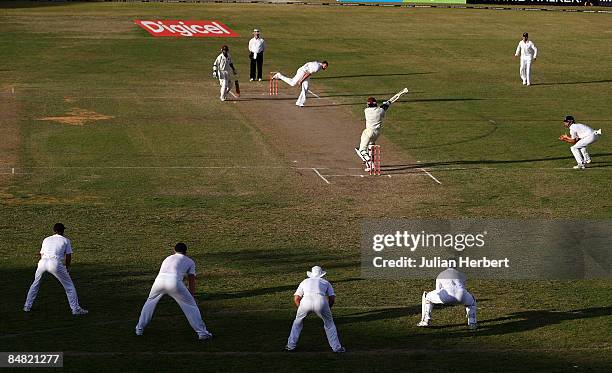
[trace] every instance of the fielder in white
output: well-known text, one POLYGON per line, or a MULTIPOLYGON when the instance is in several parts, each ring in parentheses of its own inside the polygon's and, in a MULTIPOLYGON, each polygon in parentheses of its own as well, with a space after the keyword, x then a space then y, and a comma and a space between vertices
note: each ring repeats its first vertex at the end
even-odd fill
POLYGON ((574 117, 569 115, 564 118, 564 126, 569 129, 570 135, 562 135, 559 139, 568 143, 571 145, 570 149, 577 163, 578 164, 572 168, 577 169, 584 169, 587 164, 591 163, 591 158, 587 150, 587 146, 597 141, 602 132, 601 129, 596 130, 584 124, 576 123, 574 117))
POLYGON ((221 54, 217 57, 213 64, 213 77, 219 79, 220 87, 220 100, 224 102, 233 85, 233 77, 232 72, 235 76, 237 73, 234 67, 232 59, 229 53, 229 49, 225 44, 221 50, 221 54))
POLYGON ((162 297, 167 294, 173 298, 180 306, 192 328, 195 330, 200 340, 208 340, 213 336, 207 329, 202 319, 200 311, 194 298, 196 281, 195 262, 186 255, 187 247, 185 243, 177 243, 175 247, 175 254, 167 257, 162 263, 159 273, 155 280, 150 292, 149 296, 142 309, 138 323, 135 329, 136 335, 142 335, 145 328, 151 320, 157 304, 162 297), (183 282, 185 275, 188 277, 189 289, 186 288, 183 282))
POLYGON ((294 351, 303 327, 303 320, 309 313, 313 312, 323 320, 326 334, 330 346, 335 353, 342 353, 346 351, 341 345, 333 319, 331 311, 335 301, 335 294, 331 284, 326 280, 322 278, 326 274, 320 266, 314 266, 311 271, 307 271, 308 278, 302 281, 299 286, 294 295, 294 303, 298 307, 297 312, 285 350, 288 351, 294 351))
POLYGON ((53 228, 55 234, 44 239, 39 253, 40 257, 34 280, 29 289, 23 309, 26 312, 30 312, 32 306, 37 296, 43 274, 48 272, 58 279, 64 288, 73 315, 86 315, 88 311, 80 307, 76 290, 69 273, 69 267, 71 263, 72 253, 73 253, 70 240, 64 237, 65 226, 61 223, 56 223, 53 228))
POLYGON ((309 80, 312 74, 319 72, 321 70, 326 70, 328 67, 328 61, 317 62, 319 61, 311 61, 313 62, 308 62, 298 69, 294 77, 293 78, 289 78, 283 75, 279 72, 274 75, 272 79, 279 79, 292 86, 301 85, 301 92, 295 104, 299 107, 303 107, 306 101, 306 96, 308 92, 309 86, 309 80))
POLYGON ((422 298, 422 319, 416 326, 425 327, 430 326, 431 320, 431 314, 434 304, 439 304, 450 305, 461 304, 465 306, 468 322, 468 328, 471 330, 477 330, 477 317, 476 319, 477 308, 475 299, 471 293, 467 291, 466 282, 466 276, 462 273, 452 268, 448 268, 440 273, 436 279, 436 290, 429 292, 424 292, 422 298))
POLYGON ((531 62, 536 60, 538 51, 534 43, 528 39, 528 32, 523 33, 523 39, 519 43, 516 49, 515 56, 520 56, 520 70, 519 70, 523 85, 530 86, 530 82, 531 62))
MULTIPOLYGON (((367 100, 367 106, 364 110, 366 128, 362 131, 359 148, 355 148, 356 153, 367 166, 369 164, 370 158, 368 151, 368 147, 375 144, 382 131, 382 126, 386 111, 390 107, 391 103, 390 101, 385 101, 379 108, 377 105, 377 100, 373 97, 369 97, 367 100)), ((365 171, 369 171, 367 167, 365 171)))

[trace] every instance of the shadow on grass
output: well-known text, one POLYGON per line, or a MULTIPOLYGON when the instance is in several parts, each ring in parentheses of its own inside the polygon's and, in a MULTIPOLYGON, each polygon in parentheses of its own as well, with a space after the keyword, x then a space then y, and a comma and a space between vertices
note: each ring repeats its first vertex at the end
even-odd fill
MULTIPOLYGON (((400 100, 396 102, 396 104, 402 102, 406 103, 425 102, 452 102, 475 101, 483 100, 485 99, 471 98, 441 98, 439 99, 430 99, 400 100)), ((310 105, 308 106, 317 107, 324 107, 347 106, 365 106, 365 102, 361 101, 354 103, 333 103, 335 104, 310 105)), ((356 94, 358 95, 346 95, 342 94, 336 95, 333 94, 329 95, 321 95, 321 98, 340 97, 351 97, 355 96, 362 97, 368 97, 368 95, 356 94)), ((485 137, 489 135, 496 130, 496 126, 493 131, 490 131, 483 135, 463 141, 439 145, 438 146, 454 144, 458 143, 471 141, 485 137)), ((430 146, 424 147, 415 147, 418 148, 426 148, 430 146)))
MULTIPOLYGON (((472 334, 480 336, 491 336, 525 332, 552 325, 559 324, 565 321, 579 320, 600 317, 612 316, 612 307, 601 307, 580 309, 568 311, 540 310, 535 310, 512 313, 510 315, 493 319, 479 320, 479 328, 476 333, 465 330, 457 332, 450 331, 447 333, 438 335, 441 339, 450 336, 458 336, 472 334)), ((450 324, 446 325, 431 326, 435 329, 464 326, 466 324, 450 324)))
MULTIPOLYGON (((253 297, 282 292, 286 292, 288 297, 291 297, 294 291, 296 290, 299 283, 294 284, 270 287, 263 287, 232 292, 209 293, 203 297, 206 300, 215 300, 238 299, 253 297)), ((353 282, 362 280, 359 278, 348 278, 350 279, 334 280, 333 284, 353 282)))
POLYGON ((321 76, 313 77, 313 80, 321 80, 338 79, 359 78, 382 77, 395 77, 402 76, 423 75, 427 75, 435 73, 433 72, 411 72, 409 73, 402 73, 380 74, 369 74, 349 75, 327 76, 321 76))
POLYGON ((608 79, 604 80, 599 80, 585 81, 565 82, 560 82, 540 83, 533 83, 530 85, 535 86, 542 86, 563 85, 571 85, 586 84, 607 83, 612 83, 612 79, 608 79))
MULTIPOLYGON (((508 164, 514 164, 542 162, 561 160, 573 160, 573 156, 566 156, 562 157, 554 157, 538 158, 515 160, 465 160, 451 161, 429 162, 414 164, 401 164, 381 165, 381 170, 383 170, 387 173, 401 173, 400 171, 412 170, 422 168, 430 168, 434 169, 441 166, 460 166, 483 165, 508 164)), ((611 167, 612 164, 608 162, 603 162, 599 163, 595 161, 588 168, 602 168, 611 167)), ((591 156, 594 158, 600 156, 610 156, 612 153, 598 153, 591 156)))

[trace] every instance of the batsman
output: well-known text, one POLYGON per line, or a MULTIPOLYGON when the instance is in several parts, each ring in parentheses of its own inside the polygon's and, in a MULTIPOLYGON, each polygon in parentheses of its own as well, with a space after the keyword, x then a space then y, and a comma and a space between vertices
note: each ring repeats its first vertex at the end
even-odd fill
POLYGON ((362 133, 359 148, 355 148, 355 150, 360 159, 368 166, 371 159, 368 149, 369 145, 374 145, 382 131, 382 125, 386 112, 392 103, 399 99, 404 94, 408 92, 408 88, 405 88, 388 100, 383 102, 379 108, 377 101, 374 97, 369 97, 367 100, 367 105, 364 110, 366 126, 362 133))

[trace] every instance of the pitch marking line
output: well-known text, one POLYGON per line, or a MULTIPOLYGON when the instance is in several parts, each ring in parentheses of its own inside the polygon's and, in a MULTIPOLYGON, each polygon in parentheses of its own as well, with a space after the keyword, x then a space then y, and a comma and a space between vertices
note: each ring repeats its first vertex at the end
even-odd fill
POLYGON ((307 91, 310 93, 314 96, 319 99, 321 99, 321 97, 310 90, 307 91))
POLYGON ((322 179, 328 184, 332 184, 315 168, 312 168, 313 171, 322 179))
POLYGON ((419 168, 419 170, 421 170, 437 183, 440 185, 442 185, 442 183, 435 177, 429 172, 423 168, 419 168))

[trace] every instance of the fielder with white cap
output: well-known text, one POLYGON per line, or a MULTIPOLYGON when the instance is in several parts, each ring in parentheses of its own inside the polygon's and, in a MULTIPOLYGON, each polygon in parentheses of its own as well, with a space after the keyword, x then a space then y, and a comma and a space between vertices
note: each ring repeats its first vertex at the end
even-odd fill
POLYGON ((531 62, 536 60, 538 51, 534 43, 530 40, 527 32, 523 33, 523 39, 519 43, 516 49, 515 56, 520 56, 520 68, 519 70, 523 85, 530 86, 530 82, 531 62))
POLYGON ((279 79, 292 86, 301 85, 301 92, 296 102, 296 106, 303 107, 306 101, 306 97, 309 87, 309 80, 312 74, 319 72, 321 70, 326 70, 328 67, 328 62, 326 61, 318 62, 320 61, 311 61, 313 62, 308 62, 298 69, 294 77, 293 78, 289 78, 283 75, 279 72, 274 75, 272 79, 279 79))
POLYGON ((477 320, 476 316, 477 308, 475 299, 471 293, 467 291, 466 282, 466 276, 453 268, 448 268, 440 273, 436 279, 436 290, 429 292, 424 292, 422 298, 422 319, 416 326, 423 327, 430 326, 431 320, 431 313, 434 304, 454 305, 461 304, 465 306, 468 322, 468 328, 471 330, 477 330, 477 320))
POLYGON ((221 53, 216 59, 213 64, 213 77, 219 79, 220 87, 220 100, 225 101, 232 87, 232 72, 235 76, 237 73, 234 67, 231 55, 229 54, 229 50, 228 46, 224 45, 221 49, 221 53))
POLYGON ((346 351, 341 345, 333 319, 331 309, 335 302, 335 294, 331 284, 326 280, 322 278, 326 274, 320 266, 314 266, 311 271, 307 271, 308 278, 302 281, 299 286, 294 295, 294 303, 298 307, 297 312, 285 350, 288 351, 294 351, 303 327, 303 320, 309 313, 313 312, 323 320, 325 332, 330 346, 335 353, 342 353, 346 351))
POLYGON ((65 226, 61 223, 56 223, 53 228, 54 235, 47 237, 43 240, 41 249, 39 254, 40 258, 35 275, 35 278, 29 289, 23 309, 26 312, 30 312, 32 306, 37 296, 40 286, 40 282, 44 273, 48 272, 58 279, 64 288, 73 315, 86 315, 88 311, 80 307, 76 290, 69 273, 69 268, 73 253, 70 240, 64 236, 65 226))
POLYGON ((578 164, 572 168, 576 169, 584 169, 586 164, 591 163, 591 158, 587 150, 587 146, 597 141, 602 132, 601 129, 596 130, 582 123, 576 123, 574 117, 570 115, 565 117, 564 122, 565 127, 569 129, 570 135, 560 135, 559 140, 569 143, 571 145, 570 149, 577 163, 578 164))
POLYGON ((142 309, 141 314, 136 329, 136 335, 142 335, 145 328, 151 320, 157 304, 162 297, 167 294, 173 298, 180 306, 192 328, 195 330, 200 340, 208 340, 213 336, 207 329, 202 319, 200 311, 194 298, 195 290, 195 280, 196 274, 194 261, 186 255, 187 249, 187 245, 181 242, 176 244, 173 255, 168 256, 162 263, 160 270, 151 289, 149 296, 142 309), (186 288, 183 282, 185 275, 188 277, 189 289, 186 288))
POLYGON ((354 148, 357 154, 363 162, 367 165, 370 160, 370 157, 368 153, 368 147, 375 144, 382 131, 382 126, 386 111, 390 107, 391 103, 390 101, 384 101, 380 107, 377 106, 377 100, 373 97, 369 97, 367 100, 367 106, 364 110, 366 126, 362 133, 359 148, 354 148))

